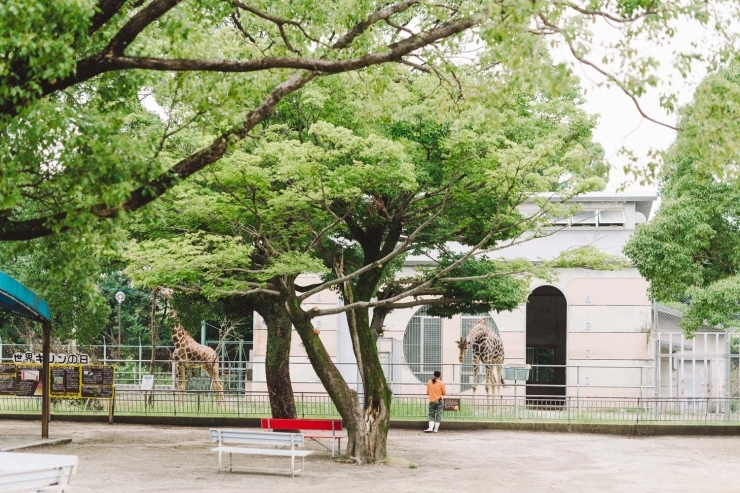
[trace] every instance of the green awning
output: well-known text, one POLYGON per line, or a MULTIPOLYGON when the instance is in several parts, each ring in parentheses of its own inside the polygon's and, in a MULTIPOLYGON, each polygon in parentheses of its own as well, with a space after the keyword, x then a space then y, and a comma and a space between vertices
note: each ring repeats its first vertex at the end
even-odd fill
POLYGON ((51 315, 48 303, 24 285, 2 272, 0 272, 0 310, 10 311, 19 315, 39 321, 51 321, 51 315))

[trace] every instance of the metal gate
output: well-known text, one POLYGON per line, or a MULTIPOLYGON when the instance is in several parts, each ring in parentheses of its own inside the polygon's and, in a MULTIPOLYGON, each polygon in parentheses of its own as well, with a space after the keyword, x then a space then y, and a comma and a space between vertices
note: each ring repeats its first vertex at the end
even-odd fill
POLYGON ((733 329, 704 326, 690 338, 685 335, 680 325, 682 314, 679 309, 654 304, 654 321, 655 327, 654 338, 656 359, 655 364, 655 397, 680 400, 687 411, 708 412, 724 412, 737 411, 740 394, 740 380, 739 376, 740 358, 738 351, 740 344, 740 335, 733 329))

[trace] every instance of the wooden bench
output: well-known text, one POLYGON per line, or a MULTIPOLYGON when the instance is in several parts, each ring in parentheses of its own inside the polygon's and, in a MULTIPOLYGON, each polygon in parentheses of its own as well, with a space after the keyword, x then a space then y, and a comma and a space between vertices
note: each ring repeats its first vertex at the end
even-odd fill
MULTIPOLYGON (((336 434, 342 431, 342 420, 320 419, 293 419, 261 418, 261 428, 277 431, 282 430, 323 431, 331 431, 331 434, 303 434, 304 438, 315 440, 320 439, 332 439, 332 445, 331 452, 333 458, 335 455, 335 443, 337 444, 336 453, 341 453, 341 435, 336 434)), ((328 450, 330 448, 323 446, 328 450)))
MULTIPOLYGON (((217 447, 211 450, 218 453, 219 472, 223 471, 222 462, 222 454, 229 453, 229 461, 228 470, 233 471, 232 454, 241 454, 291 457, 291 472, 294 478, 296 472, 303 472, 305 465, 305 457, 313 453, 312 451, 297 449, 304 446, 304 440, 303 435, 294 433, 275 433, 229 429, 210 429, 211 441, 219 443, 217 447), (302 461, 300 469, 296 469, 295 464, 296 457, 300 457, 302 461), (260 445, 264 447, 262 448, 247 448, 236 445, 260 445), (264 448, 273 446, 278 447, 290 447, 288 448, 264 448)), ((251 468, 238 468, 247 470, 251 468)))
POLYGON ((78 456, 28 453, 0 452, 0 492, 64 492, 69 486, 70 479, 76 472, 78 460, 78 456))

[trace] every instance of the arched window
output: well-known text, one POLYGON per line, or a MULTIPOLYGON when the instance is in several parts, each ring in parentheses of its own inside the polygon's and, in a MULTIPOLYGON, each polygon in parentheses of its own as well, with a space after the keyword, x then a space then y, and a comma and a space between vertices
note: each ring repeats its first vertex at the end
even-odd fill
MULTIPOLYGON (((471 315, 466 314, 461 317, 461 338, 465 338, 472 327, 482 318, 486 320, 488 327, 492 329, 494 333, 499 334, 499 331, 494 321, 490 315, 486 314, 471 315)), ((464 356, 461 372, 461 391, 465 391, 470 389, 472 385, 473 366, 472 359, 472 350, 467 350, 464 356)), ((480 367, 478 376, 480 381, 477 383, 483 383, 486 373, 484 369, 480 367)))
POLYGON ((405 360, 411 371, 420 382, 425 383, 431 379, 435 370, 441 370, 442 360, 442 319, 438 317, 427 316, 427 307, 423 307, 415 313, 408 324, 404 335, 403 348, 405 360))

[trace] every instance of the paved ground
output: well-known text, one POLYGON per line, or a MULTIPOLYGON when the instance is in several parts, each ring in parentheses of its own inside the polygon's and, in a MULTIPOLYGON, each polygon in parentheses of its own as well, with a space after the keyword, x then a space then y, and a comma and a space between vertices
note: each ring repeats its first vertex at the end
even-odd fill
MULTIPOLYGON (((316 445, 308 445, 318 451, 307 459, 305 475, 293 479, 288 475, 229 473, 217 473, 215 454, 211 453, 208 430, 201 428, 62 422, 51 422, 50 438, 72 438, 72 443, 39 447, 25 451, 43 453, 75 454, 80 457, 78 472, 72 483, 74 493, 161 492, 197 493, 206 492, 241 493, 245 491, 299 493, 380 492, 600 492, 725 492, 736 490, 740 484, 740 439, 729 437, 667 437, 635 438, 595 435, 500 431, 443 431, 435 435, 403 430, 391 430, 388 447, 389 459, 385 465, 361 466, 334 461, 316 445)), ((0 420, 0 448, 7 444, 39 441, 40 422, 0 420)), ((288 459, 249 458, 263 467, 288 466, 288 459)))

